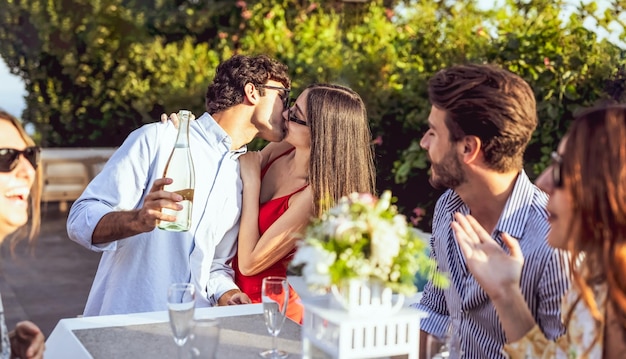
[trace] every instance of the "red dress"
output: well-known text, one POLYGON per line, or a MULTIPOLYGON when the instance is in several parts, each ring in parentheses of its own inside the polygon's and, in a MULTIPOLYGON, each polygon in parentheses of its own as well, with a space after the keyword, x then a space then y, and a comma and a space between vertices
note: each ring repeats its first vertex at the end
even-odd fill
MULTIPOLYGON (((246 276, 241 273, 238 266, 238 259, 236 255, 232 263, 235 273, 235 282, 242 291, 248 295, 253 303, 261 303, 261 290, 263 277, 274 276, 286 277, 287 271, 287 267, 295 252, 295 247, 289 254, 277 261, 270 267, 256 275, 246 276)), ((260 204, 258 223, 260 236, 287 210, 290 197, 308 187, 305 186, 288 195, 272 199, 264 203, 260 204)), ((290 285, 289 292, 289 301, 287 307, 287 317, 298 323, 302 323, 303 309, 299 296, 290 285)), ((260 173, 262 179, 269 168, 275 160, 293 151, 295 149, 290 149, 279 156, 265 166, 260 173)))

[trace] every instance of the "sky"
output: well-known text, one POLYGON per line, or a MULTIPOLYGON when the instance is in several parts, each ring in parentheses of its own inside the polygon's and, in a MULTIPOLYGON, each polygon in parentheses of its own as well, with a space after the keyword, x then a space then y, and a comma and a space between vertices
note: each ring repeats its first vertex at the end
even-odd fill
MULTIPOLYGON (((23 82, 20 78, 10 73, 3 59, 0 58, 0 108, 17 117, 21 117, 21 114, 25 106, 24 96, 26 95, 23 82)), ((609 0, 598 0, 597 2, 599 10, 606 8, 610 2, 609 0)), ((483 7, 487 8, 493 5, 494 0, 479 0, 483 7)), ((599 35, 616 39, 616 34, 611 35, 606 33, 599 33, 599 35)), ((593 22, 586 25, 590 28, 594 28, 593 22)), ((572 0, 568 3, 575 4, 578 2, 577 0, 572 0)), ((570 9, 573 10, 575 9, 574 5, 571 5, 570 9)))
POLYGON ((11 74, 3 59, 0 58, 0 108, 19 118, 25 106, 24 97, 26 93, 23 82, 19 77, 11 74))

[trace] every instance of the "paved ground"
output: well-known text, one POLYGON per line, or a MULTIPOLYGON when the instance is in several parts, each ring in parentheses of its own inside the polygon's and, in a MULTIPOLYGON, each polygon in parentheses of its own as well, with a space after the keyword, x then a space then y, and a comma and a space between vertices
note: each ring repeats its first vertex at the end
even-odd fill
POLYGON ((4 303, 5 313, 8 328, 12 329, 17 321, 27 319, 36 323, 47 337, 52 331, 60 319, 82 314, 88 293, 99 262, 100 254, 92 252, 69 240, 65 231, 66 213, 59 212, 57 203, 51 203, 47 205, 42 204, 42 228, 41 233, 34 247, 30 248, 26 241, 20 241, 13 257, 6 242, 0 248, 0 291, 4 303))

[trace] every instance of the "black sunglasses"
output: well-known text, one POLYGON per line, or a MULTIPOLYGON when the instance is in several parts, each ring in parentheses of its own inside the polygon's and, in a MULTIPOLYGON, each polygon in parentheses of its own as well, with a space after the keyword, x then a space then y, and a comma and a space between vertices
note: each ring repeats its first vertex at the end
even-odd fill
POLYGON ((32 146, 20 151, 20 150, 9 148, 0 148, 0 172, 10 172, 14 170, 17 166, 19 161, 19 156, 22 155, 29 161, 34 169, 36 169, 38 165, 40 156, 40 148, 36 146, 32 146))
POLYGON ((553 183, 555 188, 563 188, 562 170, 563 164, 562 157, 554 150, 551 154, 552 166, 552 177, 553 183))
POLYGON ((292 106, 291 106, 288 111, 288 120, 297 124, 305 126, 308 126, 308 123, 304 121, 299 119, 295 114, 293 110, 296 107, 292 106))
POLYGON ((257 85, 257 87, 276 90, 282 91, 279 95, 282 101, 283 101, 283 106, 286 110, 289 106, 290 98, 289 96, 291 89, 283 87, 268 85, 257 85))

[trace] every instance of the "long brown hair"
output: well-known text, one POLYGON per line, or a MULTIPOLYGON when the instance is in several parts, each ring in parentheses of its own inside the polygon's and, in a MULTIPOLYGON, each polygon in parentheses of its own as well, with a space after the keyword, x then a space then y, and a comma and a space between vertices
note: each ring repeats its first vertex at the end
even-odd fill
POLYGON ((308 87, 307 102, 307 118, 310 124, 311 140, 311 151, 309 169, 309 182, 313 192, 314 200, 314 216, 318 217, 337 202, 339 198, 353 192, 370 193, 375 194, 375 170, 371 140, 371 135, 365 106, 360 96, 354 91, 346 87, 332 84, 315 84, 308 87))
MULTIPOLYGON (((571 254, 570 263, 573 282, 580 291, 580 298, 589 309, 595 320, 598 327, 604 325, 604 319, 600 313, 599 307, 613 305, 622 324, 622 328, 626 330, 626 143, 626 105, 608 105, 589 110, 578 116, 569 130, 563 158, 562 171, 564 188, 571 193, 573 203, 572 228, 574 223, 579 223, 579 233, 567 243, 571 254), (599 284, 606 284, 608 288, 607 303, 597 303, 592 289, 599 284)), ((567 322, 571 317, 571 309, 567 316, 567 322)))
MULTIPOLYGON (((30 192, 30 201, 29 212, 31 220, 30 221, 30 231, 27 230, 28 225, 23 226, 8 237, 11 242, 11 249, 15 248, 17 241, 25 237, 25 233, 29 232, 28 237, 31 242, 35 239, 39 232, 40 228, 40 209, 42 186, 42 171, 41 166, 38 166, 36 170, 36 177, 30 192)), ((35 143, 32 139, 26 132, 17 118, 2 110, 0 110, 0 120, 5 120, 11 123, 17 130, 27 146, 35 146, 35 143)))

